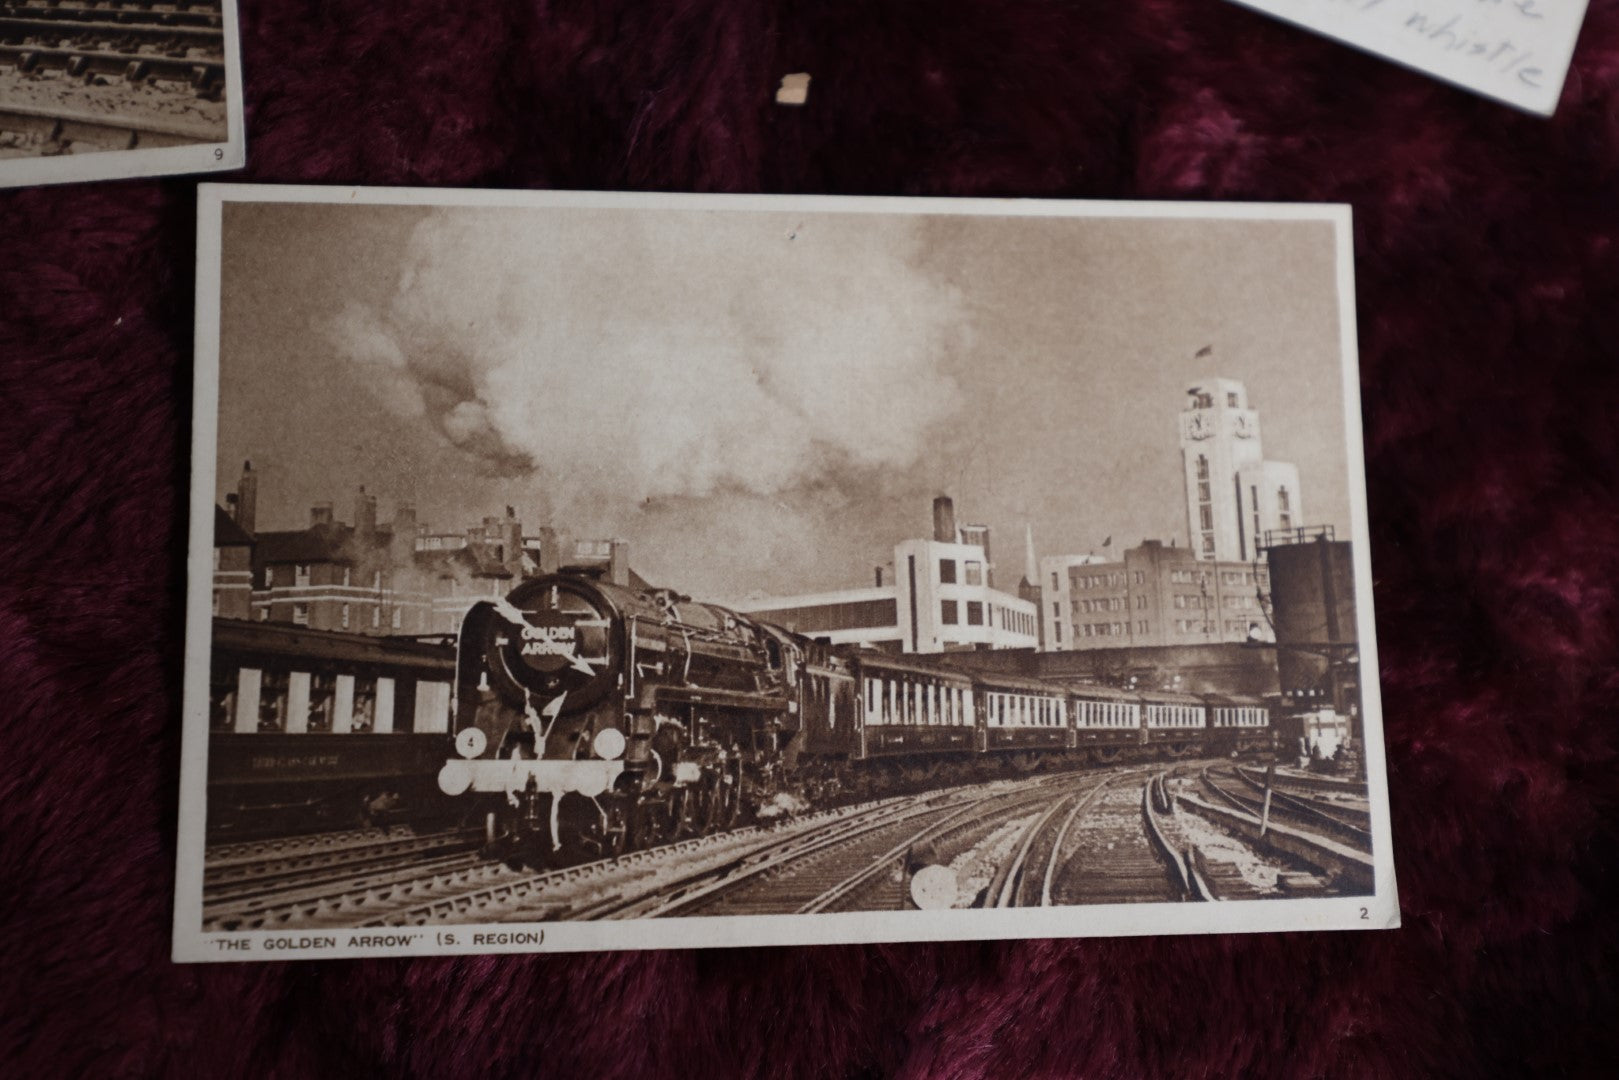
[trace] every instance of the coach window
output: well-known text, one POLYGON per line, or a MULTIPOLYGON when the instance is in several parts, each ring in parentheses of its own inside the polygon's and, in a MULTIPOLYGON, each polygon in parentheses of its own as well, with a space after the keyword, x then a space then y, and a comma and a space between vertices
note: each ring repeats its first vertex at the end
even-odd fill
POLYGON ((977 626, 982 626, 984 622, 983 605, 980 601, 968 601, 966 604, 968 625, 977 626))
POLYGON ((341 626, 345 629, 349 629, 351 622, 351 609, 349 604, 345 603, 341 605, 341 626))
POLYGON ((211 613, 213 617, 218 617, 220 609, 220 593, 217 589, 212 591, 212 606, 211 613))
POLYGON ((941 600, 941 621, 948 625, 957 625, 959 616, 958 602, 954 600, 941 600))
POLYGON ((402 610, 397 607, 392 611, 391 620, 391 628, 400 630, 402 622, 402 610))
POLYGON ((265 671, 262 676, 260 687, 258 731, 262 733, 281 732, 285 730, 288 700, 289 676, 286 671, 265 671))
POLYGON ((310 583, 310 568, 308 563, 299 563, 295 564, 294 575, 294 582, 295 586, 308 586, 310 583))
POLYGON ((331 732, 336 693, 336 681, 333 675, 316 673, 311 676, 307 717, 307 732, 331 732))
POLYGON ((309 625, 309 605, 306 603, 295 603, 293 606, 293 622, 300 625, 309 625))
POLYGON ((939 562, 939 580, 941 584, 953 584, 957 582, 956 560, 941 558, 939 562))
POLYGON ((975 560, 966 560, 965 565, 965 584, 970 585, 983 585, 983 571, 982 562, 975 560))
POLYGON ((235 718, 238 684, 237 670, 231 666, 214 663, 210 672, 210 730, 228 732, 232 730, 235 718))

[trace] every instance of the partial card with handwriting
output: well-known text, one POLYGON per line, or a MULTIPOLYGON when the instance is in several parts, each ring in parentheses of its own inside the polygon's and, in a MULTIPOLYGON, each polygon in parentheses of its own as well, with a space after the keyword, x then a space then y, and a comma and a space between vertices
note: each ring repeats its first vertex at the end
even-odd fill
POLYGON ((1554 113, 1587 5, 1587 0, 1235 0, 1241 4, 1324 34, 1488 97, 1546 117, 1554 113))

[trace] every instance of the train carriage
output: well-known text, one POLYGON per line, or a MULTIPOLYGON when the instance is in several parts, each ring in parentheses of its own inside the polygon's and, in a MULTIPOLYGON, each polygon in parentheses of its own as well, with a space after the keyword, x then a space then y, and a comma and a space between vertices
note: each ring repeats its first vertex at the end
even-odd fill
POLYGON ((1142 702, 1136 693, 1099 686, 1083 686, 1070 689, 1070 704, 1073 711, 1076 747, 1090 750, 1090 757, 1097 762, 1113 761, 1127 748, 1145 746, 1147 741, 1142 715, 1142 702))
POLYGON ((1145 739, 1148 746, 1161 748, 1171 756, 1182 756, 1195 752, 1203 743, 1207 724, 1206 705, 1202 699, 1193 695, 1158 691, 1144 691, 1137 694, 1141 702, 1145 739))
POLYGON ((962 674, 884 654, 860 653, 849 657, 849 668, 859 699, 859 728, 853 755, 856 760, 923 753, 960 753, 975 750, 975 711, 980 705, 975 699, 973 680, 962 674))
POLYGON ((1249 696, 1229 695, 1204 695, 1208 713, 1206 744, 1210 753, 1225 754, 1240 753, 1270 747, 1270 709, 1263 700, 1249 696))
POLYGON ((353 826, 363 820, 385 821, 438 804, 438 792, 429 779, 443 761, 455 654, 447 645, 218 618, 212 626, 207 831, 215 837, 353 826))
POLYGON ((1038 681, 1001 676, 981 677, 974 686, 979 712, 979 749, 986 751, 1027 751, 1072 749, 1074 737, 1067 693, 1060 687, 1038 681))

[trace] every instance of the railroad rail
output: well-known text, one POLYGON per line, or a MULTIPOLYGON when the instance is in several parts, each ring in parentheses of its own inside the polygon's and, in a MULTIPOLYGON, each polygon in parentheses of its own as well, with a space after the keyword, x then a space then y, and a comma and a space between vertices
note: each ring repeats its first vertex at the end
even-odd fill
POLYGON ((185 7, 167 10, 131 4, 106 6, 94 6, 90 1, 76 5, 34 2, 26 3, 0 3, 0 18, 43 21, 68 25, 85 22, 94 22, 141 26, 222 28, 222 16, 217 7, 204 10, 193 10, 185 7))
POLYGON ((186 124, 95 115, 76 111, 16 104, 0 105, 0 130, 39 137, 45 141, 63 146, 81 144, 101 150, 144 149, 191 145, 223 141, 224 132, 210 125, 186 124))
POLYGON ((1278 812, 1273 796, 1272 812, 1269 820, 1265 819, 1262 809, 1224 789, 1209 779, 1206 769, 1201 778, 1203 790, 1214 803, 1183 793, 1176 800, 1178 806, 1216 824, 1239 837, 1256 851, 1269 853, 1270 857, 1312 868, 1326 877, 1310 887, 1310 891, 1320 890, 1332 894, 1370 893, 1374 885, 1374 869, 1369 844, 1364 848, 1322 834, 1308 827, 1279 820, 1286 812, 1278 812))
MULTIPOLYGON (((77 41, 103 41, 150 46, 165 50, 180 50, 179 55, 186 55, 185 50, 196 49, 211 53, 223 53, 223 28, 215 26, 176 25, 132 18, 116 21, 68 17, 58 10, 48 8, 25 17, 14 17, 9 13, 0 15, 0 37, 8 41, 33 38, 59 42, 66 39, 77 41)), ((177 55, 167 51, 162 55, 177 55)))
POLYGON ((205 902, 267 894, 289 882, 308 884, 325 878, 340 879, 359 870, 427 855, 457 854, 478 849, 482 842, 482 830, 450 830, 438 833, 390 837, 368 845, 352 845, 325 850, 271 856, 259 859, 239 859, 223 865, 205 864, 204 881, 205 902))
MULTIPOLYGON (((1277 818, 1293 821, 1309 829, 1348 843, 1370 854, 1372 842, 1368 814, 1364 824, 1337 811, 1328 804, 1290 794, 1272 786, 1270 815, 1277 818)), ((1205 788, 1221 801, 1245 811, 1258 815, 1263 813, 1263 796, 1240 794, 1213 777, 1208 770, 1204 770, 1202 778, 1205 788)), ((1240 769, 1232 774, 1234 779, 1263 793, 1265 785, 1262 780, 1247 775, 1240 769)))
POLYGON ((121 76, 126 82, 135 83, 152 79, 185 82, 200 94, 213 92, 223 84, 225 71, 223 60, 160 56, 117 51, 76 49, 25 44, 0 43, 0 66, 9 66, 25 74, 43 69, 62 70, 70 77, 79 78, 92 74, 121 76))

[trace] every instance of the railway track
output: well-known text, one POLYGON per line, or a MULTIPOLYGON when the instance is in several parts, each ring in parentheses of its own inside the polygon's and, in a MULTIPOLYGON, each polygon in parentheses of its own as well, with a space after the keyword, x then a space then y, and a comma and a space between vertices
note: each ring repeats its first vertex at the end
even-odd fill
POLYGON ((1334 896, 1371 892, 1373 881, 1370 837, 1304 806, 1291 807, 1287 796, 1273 791, 1268 815, 1261 798, 1252 798, 1235 789, 1243 786, 1235 773, 1220 775, 1214 767, 1202 767, 1190 778, 1174 777, 1174 794, 1170 789, 1171 772, 1156 779, 1157 794, 1148 800, 1146 811, 1160 834, 1160 843, 1168 856, 1180 862, 1179 874, 1187 894, 1206 900, 1231 900, 1278 896, 1334 896))
POLYGON ((1152 771, 1143 769, 1124 772, 1098 792, 1091 802, 1079 808, 1066 838, 1059 838, 1049 858, 1057 865, 1051 885, 1041 887, 1050 904, 1169 902, 1184 899, 1173 870, 1154 843, 1144 816, 1143 793, 1152 771))
MULTIPOLYGON (((1272 788, 1269 813, 1276 819, 1295 822, 1306 829, 1344 841, 1371 854, 1371 837, 1369 815, 1361 816, 1323 802, 1272 788)), ((1258 815, 1264 813, 1263 798, 1264 782, 1238 769, 1229 771, 1205 769, 1201 776, 1205 789, 1215 796, 1242 810, 1258 815)))
POLYGON ((398 836, 373 843, 253 859, 240 859, 225 865, 204 866, 204 904, 273 893, 291 884, 308 885, 330 880, 342 880, 358 872, 424 857, 454 854, 477 850, 484 841, 480 830, 452 830, 420 836, 398 836))
POLYGON ((1025 826, 1017 842, 1015 855, 1005 863, 992 879, 986 893, 987 906, 1003 908, 1008 907, 1051 906, 1054 902, 1054 886, 1058 872, 1065 868, 1064 855, 1070 835, 1075 835, 1075 825, 1101 798, 1115 777, 1104 778, 1088 790, 1068 794, 1025 826))
MULTIPOLYGON (((547 905, 547 917, 562 917, 579 896, 594 891, 604 880, 640 873, 666 859, 704 860, 725 855, 729 847, 758 843, 758 838, 813 825, 830 816, 867 809, 858 807, 773 826, 752 826, 730 833, 685 840, 667 846, 542 872, 519 871, 470 853, 454 853, 423 863, 419 854, 403 856, 401 861, 372 860, 361 874, 317 874, 306 880, 291 878, 255 895, 203 907, 204 931, 402 925, 454 920, 494 921, 518 905, 547 905)), ((301 858, 308 849, 354 855, 383 843, 373 831, 330 834, 317 840, 233 844, 213 852, 217 864, 252 862, 283 856, 301 858)))
MULTIPOLYGON (((898 796, 558 869, 525 872, 478 857, 479 835, 463 830, 385 838, 361 831, 290 841, 232 845, 211 850, 204 909, 205 930, 227 930, 557 921, 902 909, 909 906, 909 875, 924 864, 962 868, 956 906, 1016 907, 1248 898, 1269 895, 1341 895, 1357 864, 1349 846, 1283 826, 1273 797, 1272 838, 1258 842, 1224 834, 1188 811, 1192 786, 1212 800, 1210 787, 1241 786, 1235 772, 1210 781, 1211 764, 1197 761, 1172 767, 1142 766, 963 786, 920 796, 898 796), (1285 832, 1288 844, 1325 844, 1340 863, 1337 873, 1301 873, 1304 861, 1267 847, 1285 832)), ((1253 817, 1234 803, 1219 811, 1198 803, 1198 813, 1253 817)))
POLYGON ((165 11, 150 4, 97 4, 92 0, 74 4, 47 2, 0 3, 0 17, 34 20, 45 20, 65 25, 83 22, 97 22, 143 26, 222 28, 222 16, 217 4, 173 6, 165 11))
POLYGON ((52 107, 48 108, 18 104, 0 104, 0 132, 10 132, 35 138, 61 148, 83 144, 101 150, 150 149, 219 141, 223 134, 211 125, 101 116, 52 107))
POLYGON ((97 7, 84 3, 65 5, 34 3, 0 4, 0 68, 11 68, 24 76, 44 71, 59 71, 72 79, 88 81, 99 75, 117 77, 132 85, 154 81, 187 83, 199 96, 215 96, 223 85, 225 44, 219 7, 197 10, 190 5, 174 5, 170 11, 132 4, 97 7))
POLYGON ((987 831, 987 824, 1050 802, 1053 788, 1073 783, 1072 773, 1002 786, 988 792, 959 789, 944 797, 913 800, 855 820, 835 823, 823 830, 712 871, 694 875, 674 888, 651 896, 605 905, 589 917, 639 917, 789 913, 820 913, 853 910, 899 910, 905 906, 905 860, 923 845, 946 846, 960 833, 987 831))

